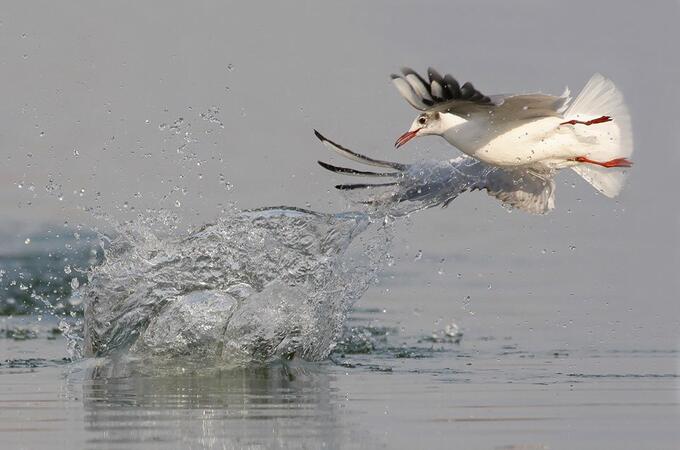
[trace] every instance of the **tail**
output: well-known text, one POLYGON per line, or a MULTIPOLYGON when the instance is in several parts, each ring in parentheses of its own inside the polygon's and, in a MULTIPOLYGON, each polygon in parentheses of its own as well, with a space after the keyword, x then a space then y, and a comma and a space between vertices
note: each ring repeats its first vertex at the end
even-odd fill
MULTIPOLYGON (((611 117, 612 121, 598 124, 594 126, 579 126, 575 128, 588 149, 587 157, 597 161, 608 161, 619 158, 629 158, 633 152, 633 142, 630 116, 622 94, 616 87, 612 81, 599 74, 594 74, 576 99, 567 109, 564 114, 565 119, 585 121, 596 119, 603 116, 611 117)), ((608 168, 587 164, 581 164, 573 167, 574 171, 582 177, 596 189, 607 197, 614 197, 618 195, 623 186, 626 174, 625 170, 608 168)))

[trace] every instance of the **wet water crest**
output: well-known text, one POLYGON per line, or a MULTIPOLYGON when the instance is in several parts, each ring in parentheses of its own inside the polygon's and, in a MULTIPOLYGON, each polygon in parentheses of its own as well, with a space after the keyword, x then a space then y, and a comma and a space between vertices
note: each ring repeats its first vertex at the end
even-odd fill
POLYGON ((207 364, 239 365, 270 362, 278 358, 324 359, 334 347, 348 311, 373 280, 389 245, 389 233, 384 224, 375 224, 360 242, 352 243, 371 223, 367 215, 358 213, 328 215, 290 208, 270 208, 231 214, 186 236, 160 238, 147 229, 132 225, 107 246, 105 262, 90 271, 88 284, 79 292, 85 303, 82 348, 75 353, 87 356, 104 356, 117 353, 169 359, 188 358, 207 364))

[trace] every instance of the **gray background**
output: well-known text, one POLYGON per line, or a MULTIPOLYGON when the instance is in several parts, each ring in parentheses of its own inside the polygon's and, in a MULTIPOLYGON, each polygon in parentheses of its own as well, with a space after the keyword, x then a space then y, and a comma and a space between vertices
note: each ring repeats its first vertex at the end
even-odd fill
POLYGON ((638 307, 627 319, 645 325, 644 332, 677 341, 677 202, 672 182, 676 174, 678 134, 676 112, 680 66, 673 44, 679 41, 677 3, 559 2, 522 1, 518 2, 372 2, 279 4, 254 2, 236 4, 135 2, 39 2, 6 4, 0 16, 1 122, 0 224, 14 222, 84 222, 104 226, 78 208, 95 207, 119 220, 132 217, 146 208, 169 208, 199 225, 218 216, 221 206, 233 201, 243 208, 283 204, 336 212, 348 206, 330 187, 337 181, 315 165, 315 159, 330 157, 312 135, 312 127, 351 147, 381 157, 410 161, 423 157, 449 157, 457 153, 438 138, 422 138, 397 153, 391 146, 397 136, 408 128, 414 113, 391 86, 387 75, 405 64, 423 70, 430 64, 473 83, 485 93, 540 91, 558 93, 568 84, 576 93, 596 70, 612 77, 626 95, 632 112, 635 137, 634 169, 622 196, 615 201, 601 197, 571 172, 560 175, 556 212, 543 218, 508 213, 481 193, 458 199, 449 210, 420 213, 398 247, 409 253, 421 248, 425 255, 465 248, 490 257, 500 273, 512 265, 512 255, 543 257, 546 261, 514 277, 522 283, 548 277, 571 289, 602 290, 618 311, 638 307), (215 106, 224 128, 199 116, 215 106), (163 126, 181 117, 185 119, 177 135, 163 126), (236 187, 228 191, 220 180, 220 174, 236 187), (191 142, 178 154, 187 130, 191 142), (52 194, 44 190, 52 174, 52 194))
MULTIPOLYGON (((434 446, 449 442, 450 422, 419 420, 435 411, 443 417, 459 399, 502 407, 529 399, 526 414, 566 415, 565 421, 509 425, 517 434, 533 427, 542 429, 535 442, 563 449, 566 429, 576 448, 638 447, 656 438, 657 448, 672 448, 677 414, 677 384, 680 319, 677 191, 679 63, 677 53, 679 8, 677 2, 552 2, 526 1, 281 3, 133 2, 10 2, 0 12, 0 228, 11 244, 22 243, 30 227, 65 222, 107 226, 82 209, 89 206, 120 221, 152 207, 179 212, 187 225, 209 222, 231 201, 244 208, 283 204, 336 212, 350 207, 331 187, 340 180, 315 165, 318 158, 336 160, 313 138, 313 127, 347 146, 377 157, 412 161, 422 158, 448 158, 458 153, 439 138, 423 138, 396 152, 391 144, 409 125, 415 114, 391 86, 388 75, 406 64, 423 72, 429 64, 473 84, 486 94, 534 91, 561 93, 566 84, 576 94, 595 71, 610 76, 624 93, 632 113, 635 140, 634 167, 621 197, 607 200, 572 173, 559 174, 556 211, 540 217, 508 212, 482 193, 465 194, 446 209, 420 212, 398 227, 394 245, 395 265, 384 273, 381 285, 371 290, 358 305, 379 308, 382 322, 397 326, 404 336, 428 334, 454 319, 465 331, 464 349, 479 352, 474 363, 489 366, 469 376, 479 385, 441 384, 436 375, 385 376, 367 371, 334 377, 324 389, 358 400, 349 407, 366 420, 331 427, 330 434, 347 427, 378 436, 385 445, 426 443, 408 427, 394 427, 395 416, 424 433, 434 446), (503 341, 489 344, 483 336, 512 337, 513 344, 532 353, 567 351, 560 373, 600 373, 576 390, 547 364, 532 366, 525 360, 494 359, 503 341), (515 394, 505 384, 522 378, 533 367, 561 385, 544 391, 531 384, 515 394), (200 117, 215 106, 223 126, 200 117), (426 409, 418 385, 435 397, 426 409), (554 409, 538 412, 531 405, 544 402, 554 409), (168 128, 182 116, 178 134, 168 128), (392 416, 385 415, 382 407, 392 401, 392 416), (573 398, 574 411, 561 408, 573 398), (228 190, 220 175, 235 187, 228 190)), ((528 441, 505 434, 504 424, 456 425, 464 449, 528 441)), ((414 372, 432 365, 461 370, 460 359, 409 360, 414 372)))

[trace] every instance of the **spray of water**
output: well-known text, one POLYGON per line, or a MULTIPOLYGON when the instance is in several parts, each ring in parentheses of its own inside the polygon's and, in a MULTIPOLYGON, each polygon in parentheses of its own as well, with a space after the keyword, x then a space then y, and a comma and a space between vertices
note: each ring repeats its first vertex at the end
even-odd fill
MULTIPOLYGON (((113 227, 112 239, 100 233, 96 261, 81 279, 69 275, 71 265, 64 267, 69 282, 60 286, 71 295, 66 303, 71 309, 59 323, 72 357, 122 357, 161 362, 190 361, 230 366, 262 364, 295 356, 307 360, 325 359, 339 340, 348 311, 370 285, 389 254, 391 220, 432 206, 446 205, 464 191, 484 189, 507 204, 533 212, 545 212, 552 207, 553 181, 522 172, 498 170, 466 156, 448 161, 424 161, 409 165, 372 159, 335 144, 317 133, 324 145, 352 161, 367 165, 378 172, 353 170, 321 163, 328 171, 390 181, 340 185, 361 212, 326 214, 286 207, 241 211, 231 204, 216 222, 185 233, 179 219, 168 212, 168 204, 180 205, 173 195, 187 188, 176 185, 159 202, 161 209, 138 214, 137 219, 122 225, 96 207, 84 208, 113 227), (73 313, 83 307, 82 319, 73 313)), ((204 163, 191 148, 197 141, 188 123, 180 117, 169 127, 164 123, 158 128, 181 140, 177 152, 186 170, 204 163)), ((215 109, 201 115, 206 123, 223 127, 215 109)), ((50 309, 52 302, 46 295, 34 297, 50 309)), ((223 175, 219 182, 230 188, 223 175)), ((59 292, 47 283, 51 293, 59 292)), ((126 201, 122 209, 132 208, 126 201)))
POLYGON ((180 237, 158 236, 146 225, 136 222, 127 225, 106 248, 104 262, 90 270, 88 283, 77 291, 85 306, 83 324, 65 330, 74 356, 105 356, 121 354, 166 361, 180 357, 228 365, 246 365, 295 356, 308 360, 319 360, 328 356, 338 339, 348 311, 375 278, 390 242, 390 227, 387 221, 374 221, 365 213, 322 214, 299 209, 282 207, 230 213, 216 222, 180 237))

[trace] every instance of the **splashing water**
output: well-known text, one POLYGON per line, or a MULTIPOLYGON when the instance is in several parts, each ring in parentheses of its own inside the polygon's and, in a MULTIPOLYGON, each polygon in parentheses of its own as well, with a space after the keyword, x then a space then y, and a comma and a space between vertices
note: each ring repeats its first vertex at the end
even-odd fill
POLYGON ((296 355, 308 360, 319 360, 328 356, 339 337, 349 308, 367 289, 384 259, 390 239, 390 228, 387 222, 375 223, 364 213, 322 214, 299 209, 280 207, 234 213, 183 237, 162 238, 140 223, 127 226, 105 250, 105 262, 90 270, 88 283, 77 291, 86 306, 82 330, 76 327, 66 330, 74 356, 104 356, 120 354, 164 360, 180 357, 229 365, 263 363, 296 355), (372 223, 371 232, 354 242, 372 223))
MULTIPOLYGON (((123 356, 159 362, 176 360, 210 362, 220 365, 250 365, 298 356, 307 360, 326 359, 339 340, 347 313, 368 287, 383 263, 389 259, 390 219, 437 205, 445 205, 465 190, 484 188, 499 198, 498 192, 491 190, 495 171, 467 158, 441 162, 423 162, 408 166, 389 163, 400 172, 391 175, 398 181, 369 188, 368 201, 357 201, 366 206, 365 212, 326 214, 286 207, 231 212, 215 223, 178 237, 170 219, 160 219, 161 225, 172 232, 168 235, 154 232, 153 221, 148 219, 129 224, 119 231, 119 236, 105 246, 103 263, 90 269, 86 285, 71 284, 74 291, 71 304, 84 304, 84 320, 80 323, 61 322, 73 356, 123 356)), ((524 183, 509 193, 523 192, 524 183)))
MULTIPOLYGON (((64 318, 60 324, 72 357, 122 357, 181 365, 190 361, 219 366, 262 364, 295 356, 308 360, 326 359, 340 339, 349 308, 364 293, 383 264, 389 261, 388 251, 391 238, 391 221, 416 211, 447 204, 463 192, 482 188, 503 202, 533 212, 544 212, 552 206, 552 183, 524 173, 507 172, 487 166, 475 160, 463 157, 447 161, 423 161, 410 165, 374 160, 332 143, 316 133, 325 145, 349 159, 391 171, 376 174, 321 164, 332 172, 388 177, 389 183, 340 185, 365 209, 361 212, 327 214, 287 207, 242 211, 231 209, 214 224, 180 235, 179 219, 167 210, 155 210, 122 227, 113 223, 118 232, 113 240, 101 235, 101 263, 91 265, 85 281, 70 275, 71 265, 64 268, 71 294, 68 305, 85 308, 83 320, 64 318)), ((170 127, 171 133, 183 135, 182 153, 192 139, 186 122, 180 118, 170 127)))

